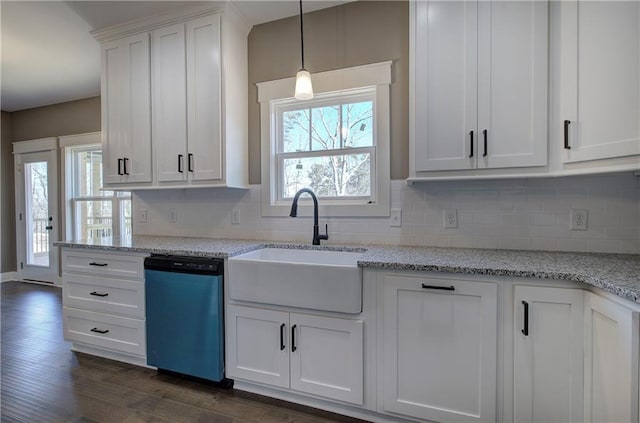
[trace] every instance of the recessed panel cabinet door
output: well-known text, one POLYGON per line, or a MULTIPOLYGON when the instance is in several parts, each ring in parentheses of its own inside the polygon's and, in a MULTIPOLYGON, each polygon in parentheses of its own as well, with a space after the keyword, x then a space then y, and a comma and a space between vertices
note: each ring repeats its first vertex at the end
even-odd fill
POLYGON ((639 362, 638 350, 639 334, 638 313, 587 291, 585 303, 585 365, 584 369, 585 381, 585 422, 638 422, 638 370, 639 362))
POLYGON ((291 388, 300 391, 357 404, 363 404, 363 344, 363 320, 352 320, 297 314, 292 313, 290 317, 292 338, 291 339, 291 388))
POLYGON ((560 123, 567 128, 561 129, 564 140, 564 162, 575 162, 640 154, 640 1, 561 1, 561 108, 560 123))
POLYGON ((497 285, 493 283, 459 281, 426 277, 388 274, 384 276, 383 286, 384 292, 382 365, 383 407, 386 412, 397 413, 422 420, 468 422, 496 422, 497 285))
POLYGON ((514 319, 515 324, 514 343, 514 414, 513 421, 517 423, 552 422, 583 422, 583 291, 579 289, 568 289, 548 287, 515 286, 514 319))
POLYGON ((478 103, 477 168, 493 168, 543 166, 547 164, 548 115, 548 3, 544 1, 480 1, 478 7, 478 103))
POLYGON ((221 118, 222 114, 221 105, 222 92, 221 87, 221 52, 220 15, 212 15, 186 22, 187 97, 188 101, 187 112, 188 120, 188 164, 189 176, 191 180, 217 180, 222 179, 222 165, 221 118))
POLYGON ((226 375, 232 378, 237 378, 288 388, 289 384, 289 339, 288 335, 289 321, 289 313, 277 311, 230 305, 227 308, 227 320, 226 327, 228 331, 226 339, 226 375))
POLYGON ((474 1, 410 1, 410 7, 415 9, 411 23, 415 30, 413 45, 415 62, 412 67, 414 87, 414 104, 413 135, 415 142, 415 171, 467 169, 475 168, 475 153, 472 146, 477 140, 477 12, 478 4, 474 1))

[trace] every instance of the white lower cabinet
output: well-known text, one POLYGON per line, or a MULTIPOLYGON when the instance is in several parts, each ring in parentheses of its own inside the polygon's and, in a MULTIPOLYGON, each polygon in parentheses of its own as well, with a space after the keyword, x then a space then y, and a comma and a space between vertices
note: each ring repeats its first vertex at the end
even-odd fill
POLYGON ((349 319, 312 315, 234 305, 227 305, 227 339, 226 372, 228 377, 274 386, 358 405, 363 404, 364 330, 363 320, 349 319))
POLYGON ((638 371, 639 359, 638 352, 639 336, 638 311, 627 308, 615 302, 589 292, 585 294, 585 361, 584 365, 585 387, 585 422, 638 422, 638 371))
POLYGON ((514 286, 514 412, 513 421, 518 423, 529 422, 583 422, 583 290, 533 286, 514 286))
POLYGON ((417 274, 386 274, 380 279, 383 298, 382 338, 382 407, 384 412, 396 413, 421 420, 468 422, 496 422, 497 308, 497 283, 491 283, 429 277, 417 274))

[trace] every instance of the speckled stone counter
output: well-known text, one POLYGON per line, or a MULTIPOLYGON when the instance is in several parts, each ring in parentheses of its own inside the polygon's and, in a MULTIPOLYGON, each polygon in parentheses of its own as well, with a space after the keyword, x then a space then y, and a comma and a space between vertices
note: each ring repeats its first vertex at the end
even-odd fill
POLYGON ((550 279, 574 281, 595 286, 634 302, 640 303, 640 255, 547 252, 500 250, 386 246, 339 246, 333 245, 314 247, 308 244, 264 241, 150 236, 136 236, 126 239, 110 239, 99 242, 83 241, 56 242, 56 246, 119 251, 145 252, 159 254, 191 255, 223 258, 230 257, 265 247, 292 248, 313 248, 364 252, 362 257, 357 264, 364 268, 427 271, 550 279))

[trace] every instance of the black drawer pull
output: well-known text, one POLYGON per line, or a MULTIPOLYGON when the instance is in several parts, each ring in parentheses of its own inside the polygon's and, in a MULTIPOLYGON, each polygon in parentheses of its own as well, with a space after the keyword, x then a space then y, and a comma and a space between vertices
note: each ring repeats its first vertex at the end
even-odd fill
POLYGON ((193 154, 189 153, 188 156, 188 171, 190 172, 194 172, 193 167, 193 154))
POLYGON ((436 286, 423 284, 420 286, 424 289, 442 290, 451 291, 455 291, 455 287, 453 286, 436 286))
POLYGON ((91 266, 104 267, 108 266, 108 263, 102 263, 94 262, 90 262, 89 265, 91 266))
POLYGON ((183 156, 184 155, 180 154, 178 156, 178 171, 179 173, 183 173, 184 172, 183 167, 183 156))
POLYGON ((118 158, 118 169, 117 171, 118 175, 123 175, 121 168, 122 167, 122 163, 123 159, 122 158, 118 158))
POLYGON ((108 329, 102 330, 99 329, 94 327, 94 328, 91 329, 91 332, 93 332, 101 334, 106 334, 110 331, 108 329))
POLYGON ((294 352, 297 350, 296 344, 295 343, 295 330, 297 326, 298 325, 293 325, 291 329, 291 351, 294 352))
POLYGON ((284 333, 286 325, 283 322, 280 327, 280 349, 281 351, 285 349, 284 338, 284 333))
POLYGON ((526 336, 530 335, 529 334, 529 305, 526 301, 522 301, 522 303, 524 307, 524 328, 520 331, 526 336))
POLYGON ((470 153, 469 158, 472 158, 474 155, 474 131, 470 131, 469 133, 470 139, 470 153))
POLYGON ((125 175, 129 175, 128 171, 127 170, 127 164, 129 159, 125 157, 124 159, 123 157, 123 174, 125 175))
POLYGON ((571 149, 571 147, 569 144, 569 126, 571 122, 570 120, 564 120, 564 149, 571 149))
POLYGON ((106 293, 102 293, 95 291, 94 291, 90 293, 90 295, 100 297, 106 297, 110 294, 106 293))
POLYGON ((483 157, 486 157, 488 154, 488 148, 487 133, 488 133, 487 129, 484 129, 483 132, 484 144, 484 148, 483 157))

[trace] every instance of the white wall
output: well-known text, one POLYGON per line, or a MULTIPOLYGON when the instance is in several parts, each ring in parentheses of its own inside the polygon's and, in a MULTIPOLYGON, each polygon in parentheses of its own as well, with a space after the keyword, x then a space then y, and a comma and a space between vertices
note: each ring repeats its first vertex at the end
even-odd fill
MULTIPOLYGON (((411 187, 401 180, 392 181, 392 207, 402 208, 402 228, 390 228, 388 218, 320 218, 320 226, 329 223, 330 243, 387 244, 430 246, 629 253, 640 253, 640 178, 627 173, 617 175, 515 180, 423 183, 411 187), (569 231, 570 208, 588 209, 588 231, 569 231), (459 222, 458 229, 443 229, 442 210, 446 208, 457 208, 459 222)), ((133 195, 134 210, 148 209, 147 223, 134 222, 134 234, 253 239, 310 242, 312 234, 311 218, 261 218, 260 213, 260 185, 253 185, 250 190, 206 189, 139 191, 133 195), (231 225, 231 215, 234 208, 240 209, 241 225, 231 225), (171 207, 178 211, 178 223, 167 223, 171 207)))

